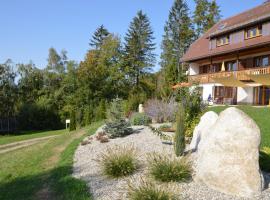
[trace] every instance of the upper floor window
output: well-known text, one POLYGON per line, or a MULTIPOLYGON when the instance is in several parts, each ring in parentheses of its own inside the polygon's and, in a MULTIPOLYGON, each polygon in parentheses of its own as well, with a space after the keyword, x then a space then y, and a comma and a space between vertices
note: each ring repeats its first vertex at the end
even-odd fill
POLYGON ((227 71, 236 71, 237 69, 237 62, 235 61, 229 61, 231 62, 227 62, 225 63, 226 67, 225 66, 226 70, 227 71))
POLYGON ((261 25, 247 29, 245 34, 245 38, 248 39, 260 36, 262 35, 262 25, 261 25))
POLYGON ((269 66, 270 62, 269 64, 269 56, 262 56, 254 58, 254 67, 265 67, 269 66))
POLYGON ((229 44, 230 40, 229 35, 225 35, 227 36, 223 36, 217 39, 217 45, 218 47, 221 46, 229 44))

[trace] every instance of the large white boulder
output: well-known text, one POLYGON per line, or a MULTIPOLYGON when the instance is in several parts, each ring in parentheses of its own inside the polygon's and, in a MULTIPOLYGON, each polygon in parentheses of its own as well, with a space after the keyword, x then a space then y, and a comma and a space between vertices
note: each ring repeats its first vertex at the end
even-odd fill
POLYGON ((207 136, 208 132, 213 125, 214 125, 218 118, 218 116, 215 112, 211 111, 208 111, 210 112, 206 112, 200 119, 200 121, 199 123, 195 128, 193 132, 193 135, 192 140, 189 146, 189 150, 191 150, 194 152, 196 152, 198 150, 198 146, 200 142, 204 142, 203 141, 207 136))
POLYGON ((244 197, 251 197, 261 192, 263 188, 264 183, 259 166, 259 160, 260 130, 254 121, 242 111, 236 108, 228 108, 220 114, 218 119, 208 132, 207 137, 204 142, 199 145, 197 164, 195 171, 195 180, 204 183, 209 187, 224 193, 244 197))

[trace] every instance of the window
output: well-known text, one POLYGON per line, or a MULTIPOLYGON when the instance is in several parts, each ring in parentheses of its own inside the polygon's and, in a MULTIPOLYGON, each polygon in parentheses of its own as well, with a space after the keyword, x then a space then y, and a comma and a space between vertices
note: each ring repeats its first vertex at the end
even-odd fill
POLYGON ((226 65, 226 71, 236 71, 237 69, 237 62, 235 61, 229 61, 231 62, 227 62, 226 65))
POLYGON ((210 66, 208 65, 203 65, 205 66, 200 66, 199 70, 200 68, 200 72, 198 73, 203 74, 210 72, 209 71, 210 66))
POLYGON ((262 66, 264 67, 269 66, 269 57, 267 56, 265 57, 263 57, 262 60, 262 66))
POLYGON ((254 67, 264 67, 269 66, 270 62, 269 64, 269 56, 262 56, 254 58, 254 67))
POLYGON ((227 36, 223 36, 217 39, 217 45, 218 47, 221 46, 229 44, 230 40, 229 35, 225 35, 227 36))
POLYGON ((246 30, 246 34, 245 35, 246 39, 248 39, 260 36, 262 35, 262 27, 260 24, 259 26, 253 27, 246 30))

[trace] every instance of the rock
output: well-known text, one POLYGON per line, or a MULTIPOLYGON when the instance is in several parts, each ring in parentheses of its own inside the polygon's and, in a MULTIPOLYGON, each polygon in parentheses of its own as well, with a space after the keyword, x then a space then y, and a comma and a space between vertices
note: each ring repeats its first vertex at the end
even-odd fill
POLYGON ((197 164, 195 172, 196 174, 194 178, 196 182, 203 182, 209 187, 224 193, 242 197, 252 197, 260 193, 263 189, 264 183, 259 166, 259 156, 260 134, 260 130, 254 121, 242 111, 236 108, 228 108, 220 114, 218 119, 208 132, 207 137, 203 143, 199 145, 197 164))
POLYGON ((200 120, 199 124, 195 127, 193 134, 192 140, 189 146, 189 150, 191 150, 194 152, 196 152, 198 148, 199 143, 204 140, 207 136, 208 130, 214 125, 218 118, 218 116, 215 112, 211 111, 210 112, 206 112, 200 119, 200 120))

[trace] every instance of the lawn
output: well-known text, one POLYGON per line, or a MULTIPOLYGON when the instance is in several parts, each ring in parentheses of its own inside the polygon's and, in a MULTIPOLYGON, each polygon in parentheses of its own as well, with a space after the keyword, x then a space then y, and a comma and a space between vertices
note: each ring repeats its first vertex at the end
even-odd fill
POLYGON ((28 147, 3 154, 0 154, 0 199, 10 200, 25 199, 23 200, 38 199, 74 199, 78 200, 91 199, 91 195, 89 194, 87 185, 83 181, 76 179, 71 176, 72 172, 73 158, 74 153, 81 140, 87 135, 92 135, 95 131, 102 123, 100 121, 99 123, 95 123, 84 129, 69 133, 69 131, 61 135, 28 147))
POLYGON ((41 132, 34 131, 22 133, 19 135, 10 135, 0 136, 0 145, 2 145, 14 142, 18 142, 24 140, 37 138, 56 135, 62 134, 67 132, 68 131, 64 129, 64 130, 49 131, 41 132))
MULTIPOLYGON (((261 147, 270 147, 270 108, 268 107, 261 107, 243 106, 238 106, 236 107, 240 109, 243 111, 251 117, 256 122, 259 127, 261 131, 261 147)), ((215 111, 213 112, 219 113, 225 109, 229 107, 227 106, 218 106, 216 107, 209 107, 208 110, 215 111)))

